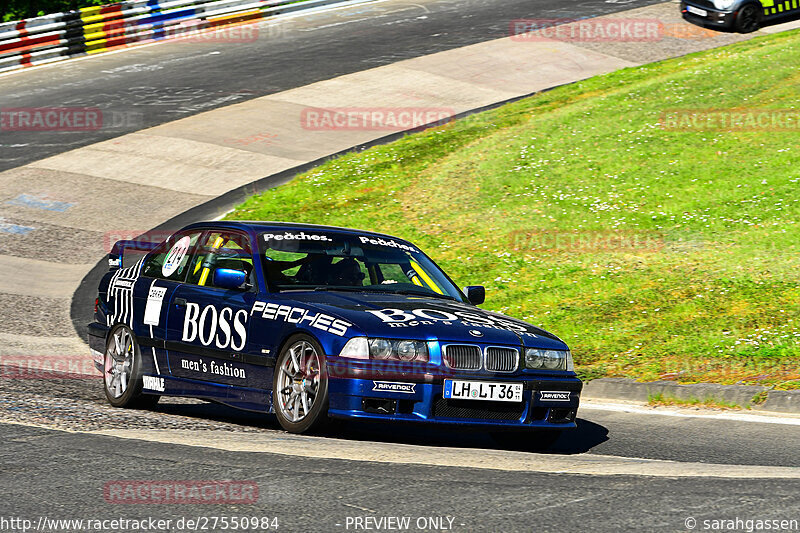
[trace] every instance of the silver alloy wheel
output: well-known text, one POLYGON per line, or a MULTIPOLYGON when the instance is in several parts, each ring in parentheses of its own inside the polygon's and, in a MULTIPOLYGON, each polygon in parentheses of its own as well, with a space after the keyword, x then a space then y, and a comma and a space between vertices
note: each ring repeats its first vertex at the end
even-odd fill
POLYGON ((115 398, 120 398, 126 391, 130 385, 134 359, 134 347, 132 335, 127 328, 122 327, 113 332, 112 337, 109 341, 105 356, 105 383, 107 391, 115 398))
POLYGON ((310 412, 318 395, 321 375, 321 364, 319 355, 313 345, 303 339, 291 345, 288 349, 289 357, 285 358, 279 370, 278 387, 278 407, 285 418, 292 423, 297 423, 304 419, 310 412))

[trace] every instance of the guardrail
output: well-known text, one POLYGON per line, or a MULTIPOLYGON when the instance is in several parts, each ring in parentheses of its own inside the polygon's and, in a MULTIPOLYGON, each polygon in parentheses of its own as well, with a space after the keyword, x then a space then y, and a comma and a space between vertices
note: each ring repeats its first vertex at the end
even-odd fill
POLYGON ((83 8, 78 10, 0 24, 0 72, 48 63, 87 54, 94 54, 140 44, 167 39, 185 37, 187 33, 211 30, 223 26, 248 22, 287 13, 336 4, 354 3, 352 0, 131 0, 113 4, 83 8))

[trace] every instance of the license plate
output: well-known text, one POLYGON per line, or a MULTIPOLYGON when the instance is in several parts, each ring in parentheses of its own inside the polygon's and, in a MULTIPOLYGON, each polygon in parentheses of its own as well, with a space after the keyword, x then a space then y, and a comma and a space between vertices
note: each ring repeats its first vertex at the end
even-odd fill
POLYGON ((444 385, 444 398, 453 399, 516 402, 521 402, 523 399, 523 383, 504 383, 477 381, 445 380, 444 385))
POLYGON ((687 11, 694 14, 705 17, 708 15, 708 11, 689 5, 687 5, 687 11))

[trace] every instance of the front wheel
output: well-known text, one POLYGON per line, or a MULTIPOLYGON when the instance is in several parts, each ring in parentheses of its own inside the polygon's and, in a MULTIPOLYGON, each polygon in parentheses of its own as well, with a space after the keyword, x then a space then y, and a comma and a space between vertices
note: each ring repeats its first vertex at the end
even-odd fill
POLYGON ((750 33, 759 29, 761 24, 761 8, 753 4, 747 4, 738 11, 735 23, 736 30, 741 33, 750 33))
POLYGON ((320 345, 312 337, 302 334, 293 337, 287 342, 276 363, 273 385, 273 404, 278 421, 285 430, 294 433, 307 433, 321 428, 328 420, 328 381, 324 354, 320 345))
POLYGON ((104 360, 104 388, 106 397, 112 406, 119 407, 143 408, 157 404, 159 396, 142 395, 142 368, 141 353, 132 331, 126 325, 118 325, 112 329, 109 335, 104 360))

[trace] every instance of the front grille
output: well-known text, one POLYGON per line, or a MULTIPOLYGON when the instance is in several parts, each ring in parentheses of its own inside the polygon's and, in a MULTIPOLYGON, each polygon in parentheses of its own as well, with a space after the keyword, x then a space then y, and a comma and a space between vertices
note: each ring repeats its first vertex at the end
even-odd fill
POLYGON ((486 350, 486 370, 494 372, 512 372, 516 370, 518 365, 519 353, 516 349, 496 347, 488 347, 486 350))
POLYGON ((519 420, 524 412, 525 406, 525 402, 517 403, 489 402, 466 400, 449 400, 439 396, 434 403, 432 416, 436 418, 464 418, 498 420, 519 420))
POLYGON ((453 344, 449 345, 445 345, 443 357, 445 363, 449 368, 459 370, 477 370, 481 368, 481 352, 479 346, 469 345, 464 345, 453 344))

